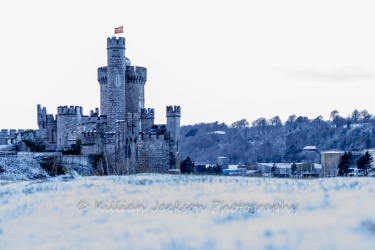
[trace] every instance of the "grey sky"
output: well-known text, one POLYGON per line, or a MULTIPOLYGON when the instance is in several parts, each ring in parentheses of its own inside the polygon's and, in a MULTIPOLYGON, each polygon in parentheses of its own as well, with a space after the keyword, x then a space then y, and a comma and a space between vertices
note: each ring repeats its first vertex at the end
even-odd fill
POLYGON ((290 114, 303 115, 312 118, 323 115, 327 120, 331 111, 337 109, 344 117, 356 109, 366 109, 371 113, 375 113, 373 101, 375 65, 374 1, 319 1, 292 1, 288 0, 278 1, 195 1, 156 0, 118 1, 15 1, 2 0, 0 4, 0 66, 2 74, 0 94, 0 129, 23 128, 36 128, 36 105, 40 103, 51 113, 55 114, 58 105, 83 105, 85 115, 99 105, 99 85, 97 81, 97 68, 106 64, 106 38, 113 35, 113 28, 123 25, 126 42, 126 53, 133 65, 148 67, 148 81, 145 86, 146 106, 156 108, 156 123, 165 123, 165 105, 182 105, 182 125, 216 121, 229 123, 246 118, 250 123, 260 117, 270 118, 278 114, 284 122, 290 114))

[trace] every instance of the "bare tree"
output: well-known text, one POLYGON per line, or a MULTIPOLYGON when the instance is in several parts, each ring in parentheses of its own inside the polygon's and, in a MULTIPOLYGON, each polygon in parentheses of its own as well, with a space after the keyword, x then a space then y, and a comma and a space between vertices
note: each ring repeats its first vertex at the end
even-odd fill
POLYGON ((277 127, 282 125, 282 124, 281 120, 279 116, 276 116, 274 117, 270 119, 269 118, 269 122, 272 126, 277 127))
POLYGON ((323 116, 320 115, 314 119, 313 120, 313 121, 311 122, 316 123, 320 124, 323 120, 323 116))
POLYGON ((296 118, 296 115, 290 115, 287 120, 288 123, 291 123, 295 122, 296 118))
POLYGON ((352 116, 351 117, 354 122, 354 124, 358 124, 357 123, 360 117, 360 112, 356 109, 352 112, 352 116))
POLYGON ((255 127, 257 127, 261 133, 265 134, 265 130, 267 125, 268 125, 266 118, 263 117, 258 119, 257 120, 252 122, 252 126, 255 127))
POLYGON ((244 128, 249 126, 249 122, 245 119, 241 119, 243 120, 237 121, 231 124, 231 127, 234 128, 244 128))
POLYGON ((336 110, 335 110, 330 113, 330 117, 333 121, 335 118, 335 117, 339 115, 339 112, 336 110))
POLYGON ((368 114, 370 113, 366 110, 362 110, 360 113, 360 119, 362 119, 364 123, 370 122, 369 121, 371 118, 371 114, 368 114))

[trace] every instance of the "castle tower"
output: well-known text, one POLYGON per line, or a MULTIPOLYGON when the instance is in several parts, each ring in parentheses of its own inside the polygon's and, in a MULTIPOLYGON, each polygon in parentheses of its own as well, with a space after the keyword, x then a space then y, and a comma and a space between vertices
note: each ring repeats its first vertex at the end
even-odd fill
POLYGON ((98 81, 100 85, 100 115, 107 115, 107 104, 108 100, 107 95, 107 67, 102 67, 98 68, 98 81))
POLYGON ((37 121, 39 129, 44 129, 46 127, 47 121, 47 114, 46 107, 41 108, 41 106, 39 103, 37 106, 37 121))
POLYGON ((61 149, 66 148, 71 145, 68 145, 68 133, 75 131, 76 131, 77 125, 81 123, 82 121, 82 115, 83 111, 82 107, 78 106, 73 106, 67 107, 69 106, 59 106, 58 108, 57 119, 57 149, 61 149))
POLYGON ((141 110, 141 117, 140 115, 141 123, 141 132, 149 130, 154 126, 155 113, 154 109, 147 108, 149 109, 144 108, 142 109, 141 110))
POLYGON ((107 99, 106 104, 104 106, 107 117, 107 122, 110 130, 115 131, 116 125, 116 121, 121 120, 125 120, 126 108, 125 78, 126 67, 125 48, 125 38, 121 37, 120 36, 117 40, 116 37, 107 38, 107 79, 105 95, 102 99, 107 99))
POLYGON ((167 115, 167 129, 169 145, 170 170, 180 170, 180 153, 179 155, 180 147, 180 124, 181 110, 180 106, 167 106, 166 110, 167 112, 166 117, 167 115))
POLYGON ((147 80, 147 69, 143 67, 135 66, 127 66, 126 69, 125 82, 126 80, 126 111, 132 113, 140 113, 144 106, 144 86, 147 80))

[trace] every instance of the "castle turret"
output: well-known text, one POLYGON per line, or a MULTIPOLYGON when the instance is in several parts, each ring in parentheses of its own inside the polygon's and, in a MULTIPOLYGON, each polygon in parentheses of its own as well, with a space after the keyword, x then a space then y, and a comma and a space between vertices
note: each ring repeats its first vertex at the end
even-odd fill
POLYGON ((39 103, 37 106, 37 121, 39 129, 44 129, 46 127, 47 123, 47 114, 46 107, 41 108, 41 106, 39 103))
POLYGON ((144 107, 144 86, 147 80, 147 69, 143 67, 135 66, 127 66, 126 69, 125 82, 126 80, 126 111, 132 113, 139 113, 144 107))
POLYGON ((98 69, 98 81, 100 85, 100 114, 103 115, 107 115, 107 104, 108 100, 107 93, 107 67, 101 67, 99 68, 98 69))
POLYGON ((37 121, 39 129, 38 132, 40 137, 45 141, 47 149, 54 149, 54 148, 56 144, 56 138, 57 122, 53 115, 51 114, 47 114, 46 106, 42 108, 40 104, 38 104, 37 107, 37 121))
POLYGON ((141 132, 149 130, 154 126, 155 113, 154 109, 147 108, 149 109, 143 108, 145 109, 141 109, 141 132))
POLYGON ((57 148, 60 149, 68 147, 68 133, 75 131, 77 127, 77 124, 80 124, 82 120, 82 115, 83 111, 82 107, 78 106, 69 106, 71 107, 65 106, 59 106, 58 108, 57 119, 57 148))
POLYGON ((106 92, 107 96, 106 112, 108 125, 110 130, 114 131, 116 127, 116 121, 125 119, 126 109, 125 77, 126 68, 125 47, 125 38, 121 37, 120 36, 117 40, 116 36, 111 38, 107 38, 107 59, 108 63, 107 68, 107 88, 106 92))
POLYGON ((180 153, 179 155, 180 147, 180 124, 181 110, 180 106, 167 106, 166 110, 167 112, 166 117, 167 115, 167 131, 169 143, 169 152, 170 166, 170 170, 180 170, 180 153))

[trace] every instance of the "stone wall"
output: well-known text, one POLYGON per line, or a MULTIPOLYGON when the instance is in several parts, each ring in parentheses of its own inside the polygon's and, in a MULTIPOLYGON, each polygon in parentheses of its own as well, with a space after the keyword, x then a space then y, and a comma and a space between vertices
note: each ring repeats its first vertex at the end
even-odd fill
POLYGON ((159 135, 159 138, 157 138, 157 135, 150 135, 147 141, 145 140, 141 140, 138 145, 138 173, 169 173, 169 156, 168 158, 169 148, 168 143, 164 139, 164 135, 159 135))

